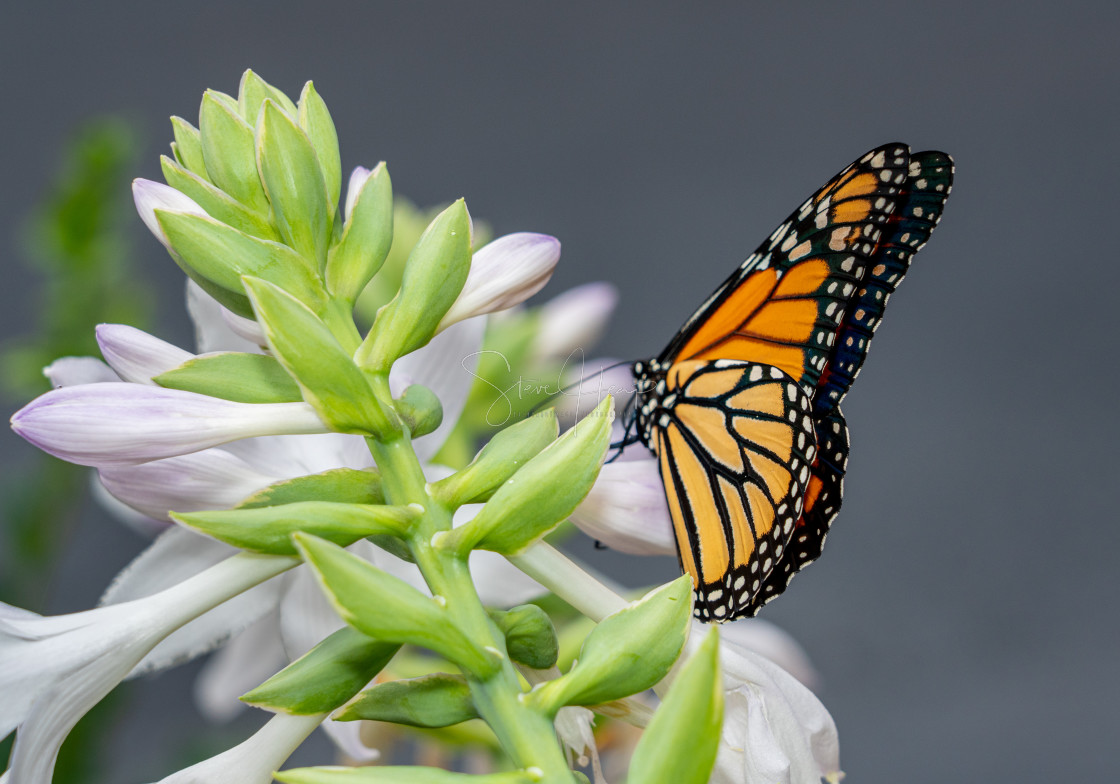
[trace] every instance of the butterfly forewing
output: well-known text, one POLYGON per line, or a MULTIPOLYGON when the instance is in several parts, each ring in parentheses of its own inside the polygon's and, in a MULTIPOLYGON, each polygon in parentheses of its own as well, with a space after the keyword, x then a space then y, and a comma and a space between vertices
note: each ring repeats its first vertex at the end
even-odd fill
POLYGON ((658 407, 644 414, 642 425, 655 447, 676 532, 683 569, 692 576, 697 593, 696 614, 703 620, 725 620, 751 612, 761 586, 780 560, 802 509, 803 498, 816 448, 808 394, 791 377, 775 367, 756 363, 727 361, 707 362, 676 363, 664 379, 664 392, 658 407))
POLYGON ((905 145, 891 144, 872 151, 837 175, 789 217, 689 320, 659 358, 662 363, 691 360, 736 359, 765 363, 781 368, 809 390, 815 386, 827 362, 848 300, 854 295, 866 271, 868 260, 876 254, 883 229, 897 208, 908 172, 909 152, 905 145))
POLYGON ((824 415, 841 401, 865 360, 871 339, 881 320, 887 301, 907 272, 912 256, 924 246, 939 221, 952 185, 953 161, 946 153, 927 151, 911 155, 899 206, 886 225, 876 252, 869 262, 863 279, 856 294, 847 305, 835 341, 835 349, 818 384, 814 397, 814 408, 818 415, 824 415))

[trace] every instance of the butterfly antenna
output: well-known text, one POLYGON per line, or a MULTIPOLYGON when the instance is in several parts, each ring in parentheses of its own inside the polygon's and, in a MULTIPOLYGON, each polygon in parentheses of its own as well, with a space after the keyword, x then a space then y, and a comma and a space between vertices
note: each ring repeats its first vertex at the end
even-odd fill
POLYGON ((631 364, 630 360, 623 360, 607 366, 591 374, 582 377, 574 382, 567 385, 534 406, 530 411, 529 416, 536 414, 541 408, 549 404, 558 397, 564 394, 574 388, 580 387, 587 381, 608 371, 621 366, 631 364))

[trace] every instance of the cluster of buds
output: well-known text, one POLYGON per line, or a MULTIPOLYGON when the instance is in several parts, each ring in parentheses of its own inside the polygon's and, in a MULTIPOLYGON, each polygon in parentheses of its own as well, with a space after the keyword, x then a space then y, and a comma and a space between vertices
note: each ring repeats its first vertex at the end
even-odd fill
MULTIPOLYGON (((386 165, 354 170, 345 195, 336 132, 327 107, 309 82, 296 102, 248 71, 236 97, 208 90, 197 126, 175 117, 173 155, 162 160, 166 184, 137 180, 133 191, 140 215, 192 282, 191 305, 206 353, 194 355, 127 327, 102 325, 97 334, 105 361, 66 359, 47 369, 57 387, 12 417, 15 431, 53 456, 98 469, 101 484, 117 499, 169 527, 92 611, 48 619, 0 604, 0 735, 19 728, 5 784, 48 784, 60 744, 79 717, 128 675, 152 671, 207 649, 229 634, 276 614, 286 617, 286 659, 240 698, 276 715, 251 739, 217 757, 169 776, 165 782, 267 781, 309 732, 323 724, 351 751, 361 744, 338 727, 372 720, 433 729, 480 718, 490 727, 512 770, 473 778, 480 782, 571 782, 579 779, 563 749, 594 752, 589 708, 647 725, 628 769, 630 782, 737 780, 747 771, 798 784, 836 773, 834 726, 815 698, 780 668, 692 629, 689 579, 680 578, 628 603, 541 540, 569 519, 602 520, 651 506, 647 467, 620 462, 615 487, 640 486, 641 503, 622 502, 599 481, 614 429, 613 399, 606 395, 562 434, 553 409, 518 418, 465 460, 447 456, 456 433, 468 443, 481 431, 465 426, 471 385, 489 314, 514 308, 545 285, 559 257, 559 242, 545 234, 510 234, 474 249, 474 227, 462 199, 435 215, 391 274, 396 210, 386 165), (549 614, 524 599, 547 587, 597 623, 561 672, 557 631, 549 614), (424 650, 431 671, 409 680, 383 680, 402 650, 424 650), (373 283, 383 295, 367 329, 361 326, 362 299, 373 283), (663 704, 652 718, 634 696, 658 686, 663 704), (319 614, 284 609, 315 604, 319 614)), ((576 321, 577 341, 613 306, 613 293, 597 287, 518 319, 534 322, 521 356, 553 363, 570 343, 549 320, 576 321)), ((329 784, 335 780, 445 782, 459 777, 434 768, 305 769, 275 774, 291 784, 329 784)), ((620 538, 643 550, 634 520, 620 538)))

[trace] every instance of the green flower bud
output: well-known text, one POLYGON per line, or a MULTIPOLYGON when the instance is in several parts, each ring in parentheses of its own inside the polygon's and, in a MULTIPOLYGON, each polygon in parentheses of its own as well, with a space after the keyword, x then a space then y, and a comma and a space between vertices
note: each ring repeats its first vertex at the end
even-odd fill
POLYGON ((718 632, 713 628, 698 649, 684 665, 636 747, 627 778, 628 784, 707 784, 717 755, 723 718, 724 699, 719 663, 718 632))
POLYGON ((236 102, 209 89, 204 95, 200 111, 200 138, 205 166, 211 182, 234 198, 262 215, 269 214, 269 204, 257 170, 255 133, 253 127, 241 117, 236 102))
POLYGON ((329 501, 347 504, 383 504, 385 500, 381 485, 380 475, 375 468, 361 469, 339 468, 274 483, 243 499, 237 508, 248 509, 311 501, 329 501))
POLYGON ((540 777, 524 771, 511 771, 478 775, 454 772, 438 768, 418 766, 387 766, 377 765, 365 767, 319 767, 294 769, 273 773, 274 778, 286 784, 539 784, 540 777))
POLYGON ((299 124, 309 139, 315 151, 323 176, 326 187, 328 206, 333 220, 340 197, 341 179, 341 165, 338 140, 334 123, 324 102, 315 89, 312 82, 308 80, 303 89, 299 101, 297 116, 299 124))
POLYGON ((320 270, 325 266, 331 230, 333 209, 328 206, 326 186, 317 156, 307 136, 291 117, 270 100, 265 100, 256 132, 256 158, 260 176, 273 211, 275 224, 288 244, 312 263, 313 268, 320 270))
POLYGON ((435 431, 442 424, 443 414, 442 405, 434 393, 429 389, 421 385, 410 385, 395 402, 397 411, 408 427, 412 437, 419 437, 435 431))
POLYGON ((329 712, 354 696, 388 664, 401 645, 373 639, 347 626, 329 636, 304 655, 256 688, 241 697, 242 701, 267 710, 297 715, 310 715, 329 712))
POLYGON ((392 245, 394 220, 392 186, 385 164, 381 162, 367 177, 361 186, 338 243, 330 250, 325 274, 328 290, 352 304, 382 266, 392 245))
POLYGON ((300 255, 285 245, 256 238, 208 217, 156 209, 155 216, 173 257, 186 274, 226 307, 239 315, 252 318, 253 312, 244 291, 240 276, 248 275, 261 278, 278 286, 314 310, 324 308, 326 295, 319 280, 300 255))
POLYGON ((498 489, 477 516, 466 524, 449 532, 438 533, 432 542, 440 547, 465 552, 474 549, 486 549, 509 555, 516 554, 553 529, 570 515, 591 489, 602 465, 610 439, 614 401, 608 396, 588 416, 530 460, 498 489))
POLYGON ((401 287, 396 297, 379 312, 373 327, 356 355, 359 365, 378 371, 387 372, 396 359, 426 344, 434 334, 440 321, 459 295, 470 269, 471 247, 469 216, 464 202, 460 199, 438 215, 430 224, 415 246, 405 266, 401 287))
POLYGON ((516 607, 508 611, 490 611, 490 615, 505 637, 508 653, 511 659, 534 669, 548 669, 557 663, 559 645, 555 628, 546 612, 538 606, 529 604, 516 607))
POLYGON ((593 705, 619 699, 648 689, 665 677, 680 654, 689 630, 692 591, 690 578, 686 575, 651 592, 640 600, 609 616, 597 625, 585 641, 578 660, 571 670, 559 678, 541 685, 530 694, 530 699, 552 716, 564 705, 593 705))
POLYGON ((209 182, 203 156, 200 133, 192 124, 180 117, 172 116, 171 121, 175 140, 172 144, 172 150, 178 163, 192 173, 205 181, 209 182))
POLYGON ((340 721, 363 720, 385 721, 414 727, 441 728, 478 718, 469 687, 462 676, 443 673, 436 673, 424 677, 381 683, 363 691, 332 717, 340 721))
POLYGON ((419 514, 418 509, 410 506, 388 506, 318 501, 307 501, 267 507, 171 514, 173 519, 208 536, 244 550, 275 555, 297 555, 290 536, 297 531, 310 533, 335 544, 347 546, 367 536, 376 535, 405 536, 411 521, 419 514))
POLYGON ((307 307, 278 287, 262 280, 246 277, 244 283, 274 355, 301 388, 303 397, 332 428, 340 432, 371 434, 385 433, 389 428, 388 420, 363 374, 324 323, 307 307))
POLYGON ((213 218, 249 235, 262 239, 277 242, 281 239, 280 235, 272 224, 258 213, 248 208, 200 176, 162 155, 161 164, 165 181, 172 187, 185 194, 195 201, 213 218))
POLYGON ((258 403, 298 402, 303 400, 300 388, 274 357, 258 354, 231 352, 223 352, 196 357, 173 369, 152 378, 154 382, 166 388, 188 391, 237 402, 258 403))
POLYGON ((557 438, 558 428, 554 410, 547 409, 500 431, 494 435, 467 467, 435 484, 432 491, 439 500, 454 507, 488 500, 494 492, 528 461, 539 453, 557 438))
POLYGON ((489 654, 475 649, 472 643, 448 621, 440 604, 398 578, 390 575, 338 546, 311 535, 296 532, 293 538, 305 562, 311 566, 332 605, 346 623, 367 635, 385 641, 413 644, 428 648, 461 667, 479 673, 492 673, 496 665, 489 654))
POLYGON ((244 72, 239 86, 238 101, 238 109, 241 116, 251 125, 255 125, 259 116, 260 110, 265 100, 270 100, 294 118, 298 115, 295 104, 281 91, 265 81, 250 69, 244 72))

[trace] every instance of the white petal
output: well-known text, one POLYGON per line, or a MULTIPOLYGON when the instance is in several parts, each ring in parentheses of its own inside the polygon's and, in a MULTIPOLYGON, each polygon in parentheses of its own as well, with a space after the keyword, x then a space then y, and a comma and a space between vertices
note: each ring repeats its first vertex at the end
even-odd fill
POLYGON ((538 361, 561 360, 576 350, 587 351, 600 337, 613 312, 618 300, 617 287, 607 282, 595 282, 573 288, 557 296, 541 307, 539 311, 539 330, 533 345, 532 354, 538 361))
POLYGON ((169 525, 165 520, 155 518, 133 508, 114 497, 105 487, 96 472, 90 472, 90 479, 91 494, 96 503, 108 512, 112 517, 147 539, 153 539, 168 529, 169 525))
POLYGON ((204 666, 194 682, 195 703, 204 717, 213 722, 227 722, 248 706, 238 698, 273 675, 289 663, 282 648, 279 631, 279 612, 275 609, 237 635, 226 645, 214 653, 204 666))
POLYGON ((366 745, 361 736, 364 722, 360 721, 351 721, 343 722, 331 720, 327 720, 321 726, 326 733, 343 754, 356 762, 367 763, 377 760, 380 756, 379 750, 366 745))
POLYGON ((93 383, 120 381, 116 373, 105 363, 101 360, 93 357, 64 357, 56 360, 45 368, 43 372, 54 388, 93 383))
POLYGON ((135 206, 141 219, 157 239, 166 246, 169 244, 155 216, 155 209, 206 216, 205 210, 186 195, 164 184, 140 178, 133 181, 133 193, 135 206))
POLYGON ((188 312, 195 326, 196 346, 199 353, 206 353, 222 351, 236 351, 261 354, 260 346, 267 344, 257 322, 237 316, 225 308, 193 281, 188 280, 186 297, 188 312))
POLYGON ((771 622, 757 618, 746 618, 721 626, 721 639, 726 643, 731 643, 741 648, 758 654, 773 662, 799 680, 802 684, 811 689, 818 683, 819 677, 807 654, 792 636, 771 622))
POLYGON ((440 323, 439 329, 443 329, 458 321, 478 315, 504 310, 522 302, 542 288, 548 281, 560 256, 560 242, 553 237, 541 234, 517 233, 498 238, 474 253, 469 274, 460 295, 440 323))
POLYGON ((12 427, 17 433, 44 451, 74 463, 101 466, 134 464, 193 452, 237 439, 273 434, 327 432, 327 428, 306 403, 248 404, 228 401, 183 391, 125 383, 102 383, 53 390, 36 399, 12 416, 12 427))
POLYGON ((605 464, 592 490, 572 515, 570 520, 588 535, 619 551, 639 555, 676 554, 676 543, 657 460, 650 457, 623 462, 619 461, 605 464))
MULTIPOLYGON (((724 640, 720 654, 725 693, 725 718, 720 749, 712 781, 729 784, 746 780, 761 780, 793 784, 819 784, 820 778, 839 777, 838 740, 835 724, 825 708, 811 692, 791 675, 766 658, 724 640)), ((700 633, 693 633, 689 641, 690 649, 699 643, 700 633)))
POLYGON ((284 477, 261 473, 256 467, 230 451, 222 448, 213 448, 190 454, 140 464, 102 468, 99 472, 101 482, 111 495, 128 506, 155 520, 167 520, 169 511, 186 512, 231 508, 248 496, 284 477))
POLYGON ((184 528, 176 526, 168 530, 158 538, 119 573, 100 599, 101 605, 115 605, 150 596, 198 574, 237 553, 237 549, 184 528))
POLYGON ((329 602, 309 569, 301 568, 294 571, 280 603, 280 631, 284 650, 289 659, 296 660, 325 638, 345 626, 329 602))
POLYGON ((149 641, 140 635, 130 638, 121 638, 113 648, 94 658, 63 681, 59 681, 39 697, 17 732, 8 771, 9 781, 20 784, 51 784, 55 762, 60 748, 67 735, 80 718, 116 686, 149 641))
POLYGON ((347 191, 344 204, 344 212, 346 223, 351 219, 354 206, 361 191, 373 171, 363 166, 358 166, 353 170, 349 179, 347 191))
POLYGON ((443 408, 443 420, 438 430, 415 441, 416 452, 422 461, 427 462, 443 444, 464 410, 471 385, 475 379, 487 321, 484 316, 459 322, 438 335, 422 348, 400 359, 392 366, 391 377, 405 377, 434 391, 443 408))
POLYGON ((99 324, 95 330, 98 343, 106 361, 123 381, 146 384, 152 384, 152 377, 172 369, 195 357, 193 354, 128 325, 110 324, 99 324))
POLYGON ((291 754, 323 720, 323 715, 295 716, 282 713, 275 715, 259 730, 244 742, 222 753, 163 778, 158 784, 269 784, 273 779, 272 774, 281 767, 291 754))
MULTIPOLYGON (((174 527, 161 536, 117 576, 102 598, 102 604, 111 606, 146 597, 180 584, 229 558, 238 552, 236 548, 180 527, 174 527)), ((206 652, 266 614, 278 604, 283 585, 280 580, 271 580, 240 594, 166 636, 135 668, 131 677, 168 667, 206 652)))
POLYGON ((511 564, 502 556, 491 551, 476 550, 471 553, 469 560, 471 574, 480 598, 484 605, 501 608, 508 608, 524 604, 548 591, 545 588, 511 564))

